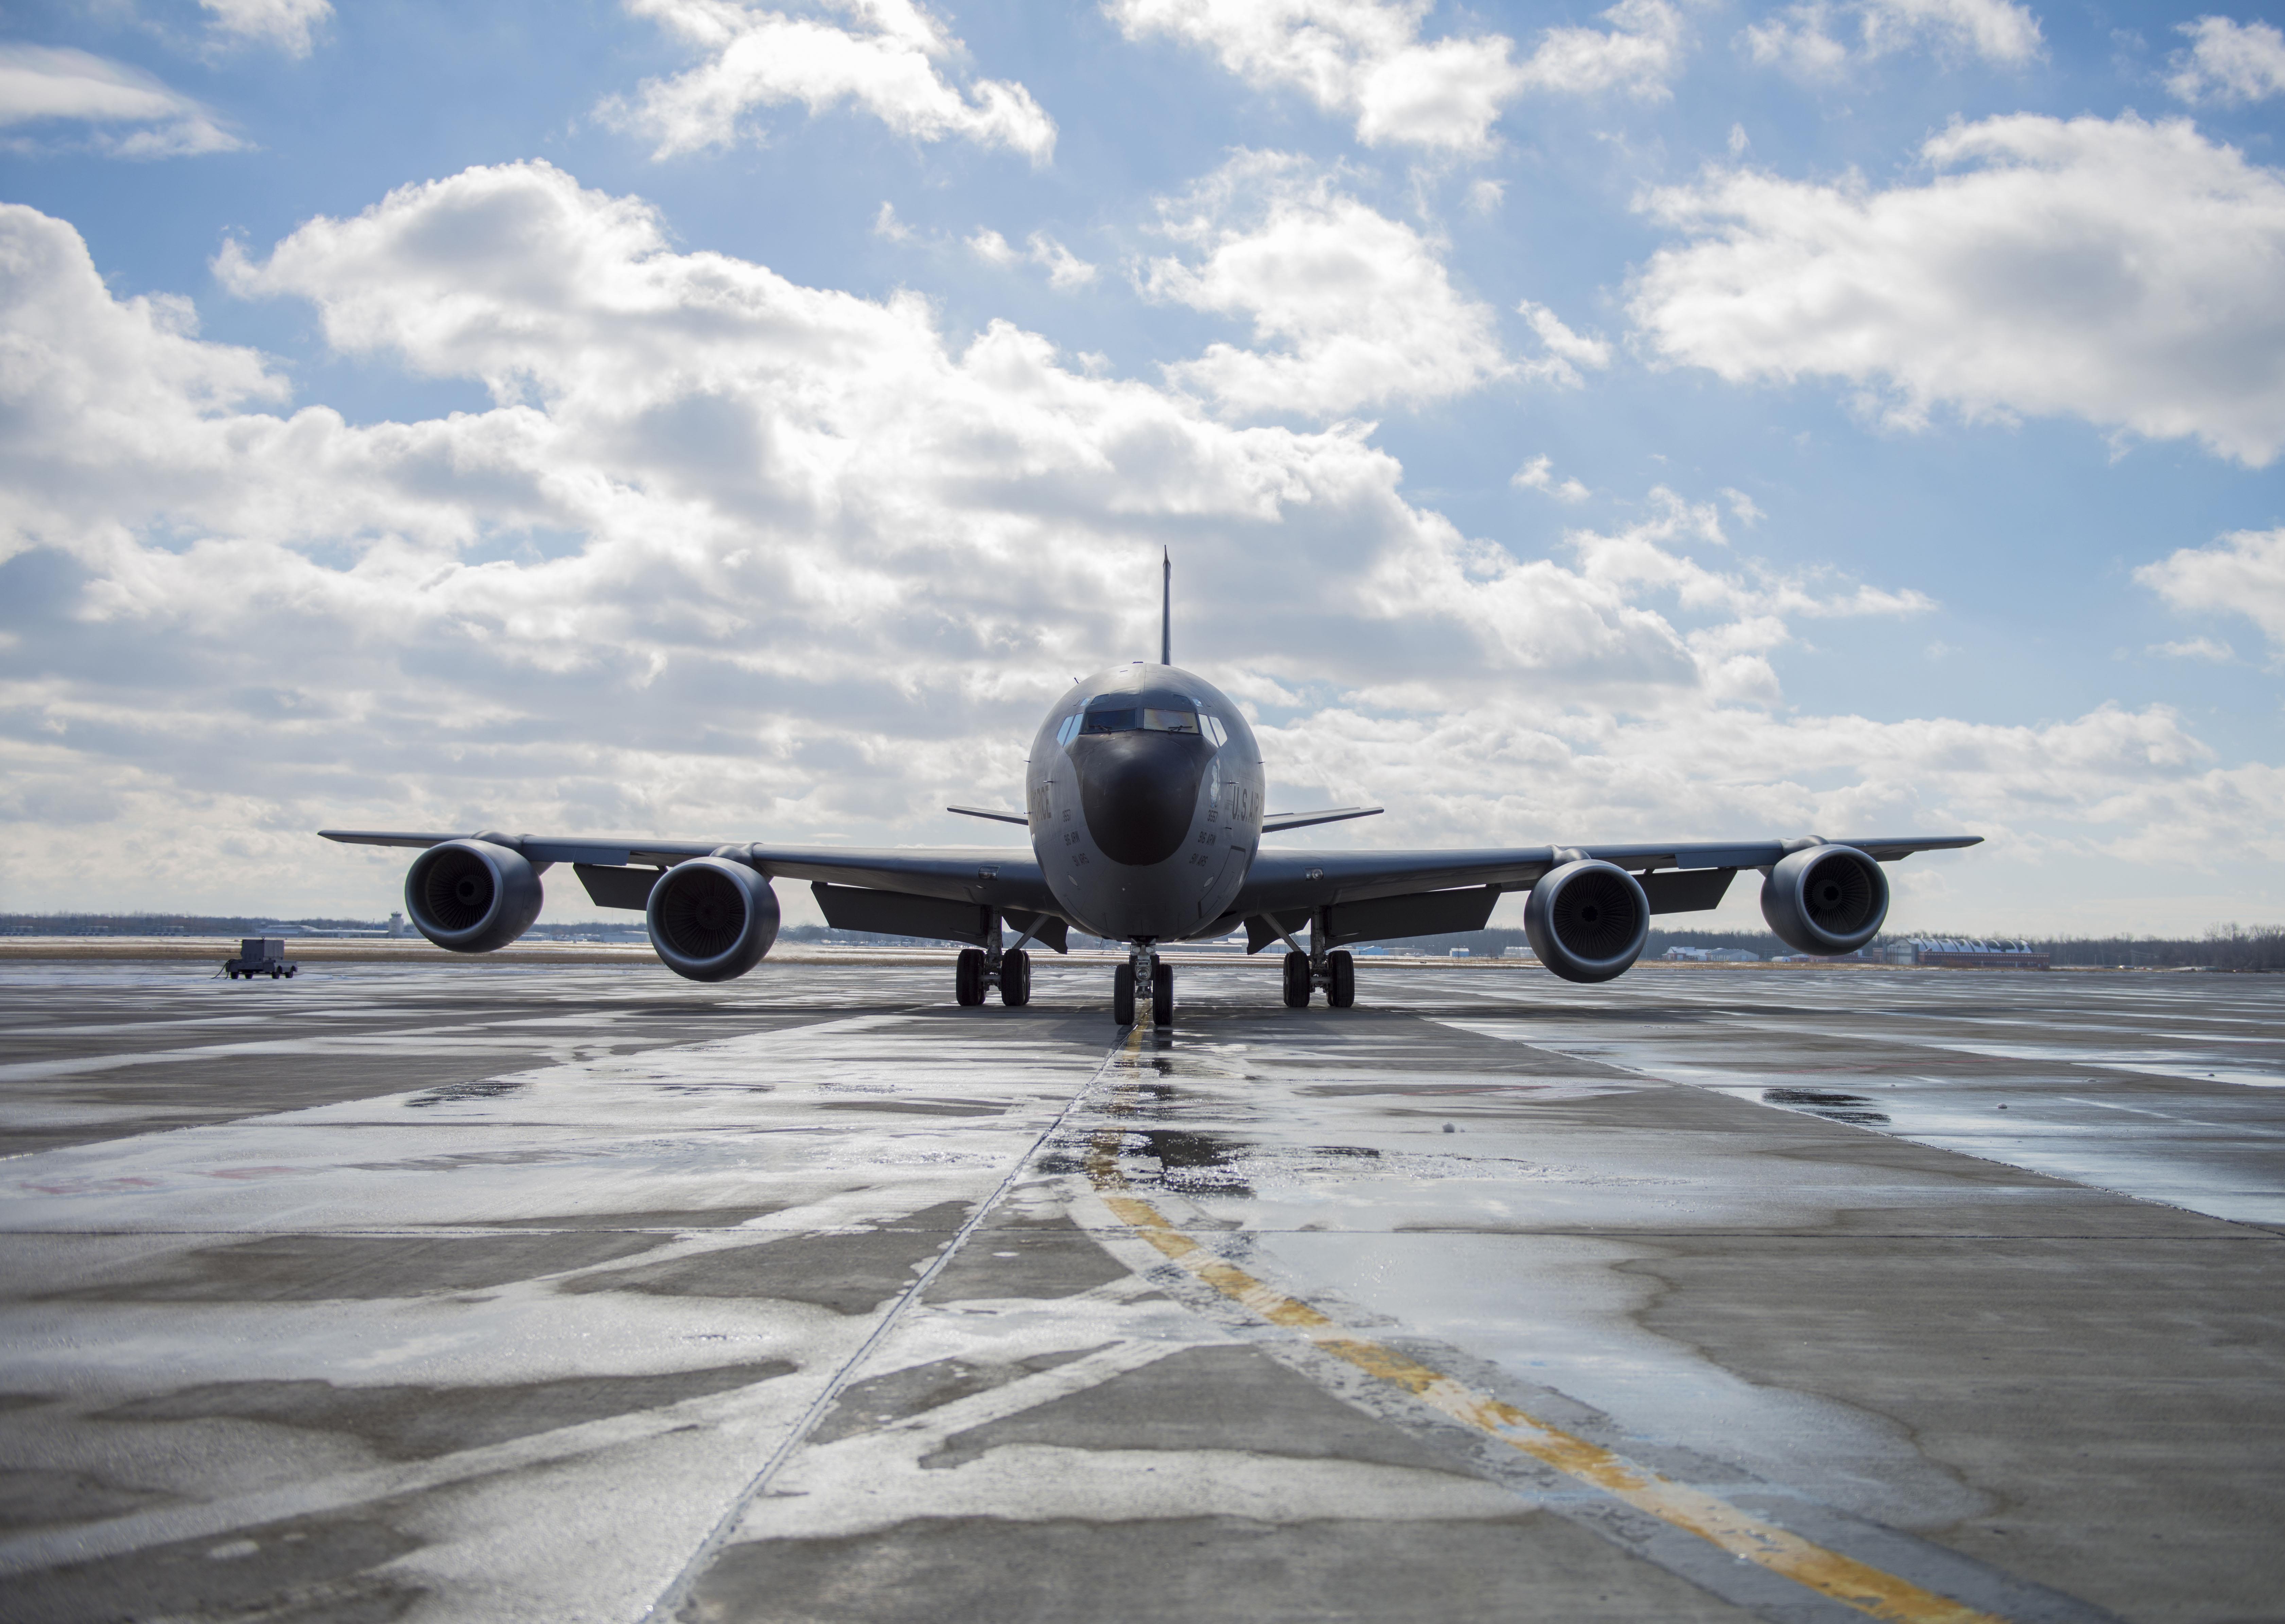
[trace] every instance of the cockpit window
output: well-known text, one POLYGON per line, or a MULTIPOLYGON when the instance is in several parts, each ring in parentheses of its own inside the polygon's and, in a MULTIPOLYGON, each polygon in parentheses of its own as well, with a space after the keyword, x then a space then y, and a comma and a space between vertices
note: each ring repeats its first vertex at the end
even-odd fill
POLYGON ((1105 708, 1087 710, 1082 731, 1090 735, 1142 731, 1176 734, 1197 734, 1201 731, 1197 713, 1188 710, 1153 707, 1123 708, 1105 708))

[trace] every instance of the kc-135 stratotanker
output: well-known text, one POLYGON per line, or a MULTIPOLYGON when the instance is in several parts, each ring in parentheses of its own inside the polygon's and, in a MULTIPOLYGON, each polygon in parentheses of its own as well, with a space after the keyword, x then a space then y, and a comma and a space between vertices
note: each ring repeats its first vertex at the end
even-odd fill
POLYGON ((1760 870, 1762 914, 1779 938, 1805 954, 1847 954, 1871 941, 1886 918, 1889 890, 1881 865, 1918 851, 1972 846, 1981 836, 1957 836, 1444 850, 1268 851, 1262 841, 1284 832, 1378 813, 1377 806, 1266 813, 1262 757, 1243 712, 1209 682, 1171 663, 1171 566, 1164 577, 1160 660, 1114 668, 1080 680, 1048 712, 1028 757, 1024 811, 947 810, 1027 828, 1032 850, 799 847, 753 843, 325 830, 337 843, 423 848, 405 878, 405 914, 429 941, 455 953, 490 953, 518 940, 541 914, 544 870, 568 861, 597 906, 642 911, 657 958, 681 977, 712 983, 744 975, 767 954, 780 927, 773 879, 808 880, 826 920, 836 928, 961 942, 954 985, 960 1005, 1029 1002, 1031 943, 1065 953, 1070 929, 1131 945, 1113 975, 1112 1018, 1130 1025, 1142 990, 1159 1024, 1174 1018, 1173 974, 1159 948, 1245 930, 1250 954, 1283 943, 1284 1003, 1301 1008, 1319 992, 1337 1009, 1355 1001, 1355 963, 1343 944, 1481 930, 1502 893, 1526 890, 1526 933, 1542 965, 1571 982, 1598 983, 1623 974, 1642 953, 1652 915, 1715 909, 1739 869, 1760 870))

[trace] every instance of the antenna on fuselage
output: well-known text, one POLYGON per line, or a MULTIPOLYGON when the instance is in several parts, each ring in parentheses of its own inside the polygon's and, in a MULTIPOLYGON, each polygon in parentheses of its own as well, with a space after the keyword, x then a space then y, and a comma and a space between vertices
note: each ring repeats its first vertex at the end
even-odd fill
POLYGON ((1169 550, 1162 548, 1162 617, 1161 664, 1171 666, 1171 558, 1169 550))

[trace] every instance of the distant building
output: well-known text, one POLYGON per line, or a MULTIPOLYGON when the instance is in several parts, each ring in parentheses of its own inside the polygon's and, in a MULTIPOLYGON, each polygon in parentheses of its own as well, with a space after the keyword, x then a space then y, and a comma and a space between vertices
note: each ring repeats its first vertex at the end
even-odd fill
POLYGON ((2051 953, 2032 949, 2027 942, 1991 941, 1970 938, 1917 938, 1888 945, 1888 961, 1928 968, 2045 970, 2051 969, 2051 953))
POLYGON ((1700 948, 1676 945, 1668 948, 1662 956, 1666 961, 1735 963, 1761 962, 1759 955, 1748 950, 1734 948, 1700 948))

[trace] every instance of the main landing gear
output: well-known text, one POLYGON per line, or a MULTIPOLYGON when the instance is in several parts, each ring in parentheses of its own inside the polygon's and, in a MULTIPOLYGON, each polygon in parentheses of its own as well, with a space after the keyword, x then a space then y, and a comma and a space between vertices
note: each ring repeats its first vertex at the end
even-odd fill
POLYGON ((1330 938, 1330 925, 1322 912, 1311 928, 1311 951, 1290 951, 1284 958, 1284 1000, 1287 1008, 1307 1008, 1316 989, 1323 989, 1329 1008, 1346 1008, 1353 1006, 1355 994, 1355 961, 1347 950, 1323 950, 1317 945, 1330 938))
POLYGON ((1134 949, 1127 962, 1117 967, 1114 972, 1112 1010, 1114 1023, 1122 1027, 1135 1024, 1138 987, 1149 988, 1154 1025, 1171 1026, 1174 1019, 1174 981, 1172 967, 1158 958, 1152 947, 1145 944, 1134 949))
POLYGON ((995 914, 984 949, 968 948, 959 953, 955 965, 955 994, 958 1004, 966 1008, 984 1005, 992 988, 998 988, 1002 1004, 1012 1008, 1028 1004, 1031 987, 1031 955, 1022 948, 1003 949, 1001 925, 995 914))

